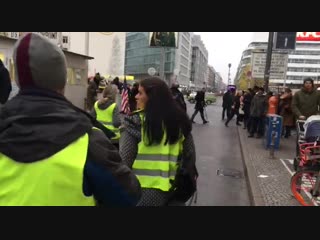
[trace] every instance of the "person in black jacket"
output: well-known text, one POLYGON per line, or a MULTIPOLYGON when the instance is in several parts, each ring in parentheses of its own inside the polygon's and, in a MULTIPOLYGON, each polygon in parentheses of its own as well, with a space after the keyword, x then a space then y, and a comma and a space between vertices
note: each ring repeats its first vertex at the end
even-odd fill
POLYGON ((102 127, 88 114, 72 105, 63 95, 67 76, 66 59, 61 49, 40 34, 28 33, 17 42, 14 51, 14 57, 16 72, 18 73, 16 81, 20 89, 20 94, 4 105, 0 115, 0 167, 6 167, 6 171, 0 172, 0 205, 37 206, 80 206, 84 205, 92 206, 96 204, 110 207, 117 206, 136 206, 141 196, 141 188, 138 180, 131 170, 124 164, 117 150, 106 136, 102 127))
POLYGON ((234 98, 233 105, 231 106, 231 110, 227 120, 225 124, 225 125, 227 128, 229 123, 233 118, 235 114, 237 116, 236 125, 238 126, 242 125, 240 123, 240 116, 239 112, 240 108, 240 100, 242 93, 238 92, 234 98))
POLYGON ((233 97, 234 91, 234 89, 231 90, 228 90, 223 96, 223 103, 222 108, 223 106, 222 117, 222 122, 225 118, 225 114, 227 117, 228 118, 231 113, 231 108, 233 104, 233 100, 234 96, 233 97))
POLYGON ((0 104, 5 104, 7 101, 9 97, 10 93, 12 89, 10 76, 8 71, 5 67, 3 63, 0 58, 0 104))
POLYGON ((202 120, 203 120, 203 124, 207 124, 209 122, 205 119, 204 114, 204 109, 206 105, 205 100, 205 89, 202 89, 202 91, 198 91, 196 96, 195 99, 196 102, 195 107, 195 111, 191 118, 192 123, 196 123, 194 121, 194 119, 199 112, 200 112, 202 120))
POLYGON ((183 95, 179 89, 179 84, 176 84, 176 83, 172 85, 171 90, 173 97, 175 101, 178 105, 182 109, 186 112, 187 112, 187 106, 183 95))

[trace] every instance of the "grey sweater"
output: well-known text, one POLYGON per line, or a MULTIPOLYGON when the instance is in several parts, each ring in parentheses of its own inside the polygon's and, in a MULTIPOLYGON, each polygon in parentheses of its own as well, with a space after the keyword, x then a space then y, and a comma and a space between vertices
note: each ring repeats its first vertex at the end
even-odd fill
MULTIPOLYGON (((138 150, 138 145, 141 140, 141 123, 139 115, 137 114, 131 116, 127 116, 124 120, 123 128, 121 129, 120 150, 120 155, 122 159, 127 166, 132 169, 133 164, 136 158, 138 150)), ((142 197, 137 206, 163 206, 167 203, 168 199, 168 193, 160 190, 152 189, 142 189, 142 197)), ((196 156, 195 147, 193 139, 192 134, 189 134, 186 138, 183 144, 183 159, 188 162, 192 165, 196 165, 196 156)))

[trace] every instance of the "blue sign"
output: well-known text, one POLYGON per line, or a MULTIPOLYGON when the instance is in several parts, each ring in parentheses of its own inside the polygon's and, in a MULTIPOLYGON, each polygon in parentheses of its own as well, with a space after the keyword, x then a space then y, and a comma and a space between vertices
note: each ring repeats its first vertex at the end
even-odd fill
POLYGON ((266 122, 266 129, 265 133, 264 144, 266 149, 270 149, 272 146, 275 150, 279 150, 282 131, 283 119, 281 116, 273 114, 269 114, 271 115, 267 115, 266 122))

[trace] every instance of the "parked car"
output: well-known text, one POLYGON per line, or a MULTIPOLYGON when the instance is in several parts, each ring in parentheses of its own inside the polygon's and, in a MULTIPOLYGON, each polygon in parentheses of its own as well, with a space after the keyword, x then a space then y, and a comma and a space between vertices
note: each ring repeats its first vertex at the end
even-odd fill
MULTIPOLYGON (((206 93, 205 98, 206 104, 209 105, 214 104, 217 100, 217 98, 216 98, 214 93, 206 93)), ((188 100, 191 104, 195 104, 196 100, 195 102, 195 97, 197 93, 194 92, 193 94, 192 92, 188 98, 188 100)))

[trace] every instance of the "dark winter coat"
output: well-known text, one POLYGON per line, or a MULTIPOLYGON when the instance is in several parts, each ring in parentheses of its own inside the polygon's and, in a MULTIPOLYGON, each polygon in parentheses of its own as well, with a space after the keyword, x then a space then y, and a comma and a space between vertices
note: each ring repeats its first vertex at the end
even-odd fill
POLYGON ((267 97, 264 95, 259 93, 254 96, 252 101, 251 103, 250 112, 250 116, 253 117, 262 117, 266 115, 268 108, 267 97))
POLYGON ((54 92, 41 90, 32 89, 21 91, 20 94, 7 103, 0 111, 0 152, 18 163, 24 164, 28 164, 46 160, 67 147, 86 133, 89 137, 88 152, 83 174, 83 195, 89 197, 94 196, 98 203, 107 206, 135 206, 139 200, 141 195, 141 189, 138 180, 131 170, 123 163, 117 150, 111 143, 109 139, 100 130, 93 130, 93 126, 101 127, 99 124, 95 125, 96 121, 84 112, 77 108, 67 101, 65 97, 54 92))
POLYGON ((319 113, 320 99, 320 92, 315 89, 314 89, 310 92, 308 92, 303 88, 295 94, 293 98, 292 105, 292 110, 296 117, 299 118, 300 116, 304 116, 307 118, 313 115, 317 115, 319 113))

